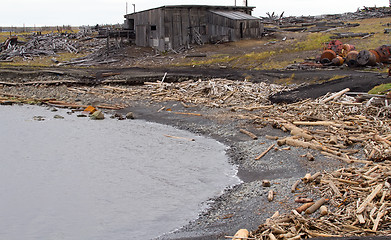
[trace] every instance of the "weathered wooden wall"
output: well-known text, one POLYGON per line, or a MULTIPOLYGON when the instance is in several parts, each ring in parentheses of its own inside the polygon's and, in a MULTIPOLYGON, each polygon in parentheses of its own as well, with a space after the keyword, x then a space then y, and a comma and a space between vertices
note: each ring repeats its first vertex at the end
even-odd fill
POLYGON ((162 45, 164 46, 164 24, 163 19, 164 13, 161 8, 157 8, 131 15, 131 17, 134 21, 136 37, 136 45, 141 46, 147 47, 148 46, 152 47, 157 48, 162 45))
POLYGON ((172 49, 177 49, 183 46, 187 47, 190 44, 198 43, 201 41, 205 43, 221 41, 236 41, 242 38, 256 38, 260 37, 263 30, 260 20, 252 19, 246 19, 242 20, 234 19, 216 14, 212 12, 207 8, 187 7, 162 7, 128 15, 128 19, 134 19, 136 36, 136 45, 153 47, 161 51, 172 49))
POLYGON ((179 9, 166 9, 165 14, 165 34, 167 38, 169 38, 171 45, 170 47, 175 49, 181 46, 186 46, 189 44, 195 43, 195 37, 196 32, 201 34, 202 41, 207 42, 206 31, 206 10, 204 9, 191 8, 185 9, 181 8, 179 9))

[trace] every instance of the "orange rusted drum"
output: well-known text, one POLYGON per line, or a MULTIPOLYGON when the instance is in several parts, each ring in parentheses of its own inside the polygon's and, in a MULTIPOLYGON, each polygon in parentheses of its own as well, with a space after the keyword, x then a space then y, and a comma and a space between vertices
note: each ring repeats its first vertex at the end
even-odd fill
POLYGON ((349 67, 354 67, 358 65, 357 62, 357 57, 359 53, 360 52, 354 51, 350 51, 347 55, 345 61, 349 67))
POLYGON ((390 47, 386 45, 383 45, 379 47, 374 50, 378 53, 380 62, 385 62, 389 61, 389 60, 391 56, 390 47))
POLYGON ((360 51, 357 57, 357 63, 362 66, 375 66, 376 64, 376 55, 371 52, 367 50, 364 50, 360 51))
POLYGON ((374 54, 376 58, 376 62, 379 63, 380 63, 380 57, 377 51, 372 49, 373 50, 369 50, 370 52, 374 54))
POLYGON ((325 50, 321 55, 320 59, 321 63, 330 63, 333 59, 337 57, 336 53, 332 50, 325 50))
POLYGON ((340 57, 342 56, 338 56, 332 60, 332 63, 337 66, 341 66, 344 62, 344 58, 340 57))

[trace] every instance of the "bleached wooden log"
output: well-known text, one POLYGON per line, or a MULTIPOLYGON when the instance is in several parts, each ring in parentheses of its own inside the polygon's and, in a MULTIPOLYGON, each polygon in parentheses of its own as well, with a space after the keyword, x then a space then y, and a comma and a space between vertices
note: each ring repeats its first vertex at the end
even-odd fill
POLYGON ((334 154, 328 152, 322 151, 321 154, 334 158, 341 160, 347 163, 354 163, 355 161, 344 157, 338 156, 334 154))
POLYGON ((385 204, 383 203, 379 210, 377 214, 377 216, 375 220, 374 225, 372 229, 373 231, 377 231, 377 229, 380 223, 381 219, 385 216, 387 211, 384 211, 385 204))
POLYGON ((307 133, 306 132, 305 130, 298 127, 293 124, 289 123, 284 123, 283 126, 285 128, 288 130, 290 130, 291 135, 294 136, 298 136, 310 141, 311 140, 314 138, 313 136, 307 133))
POLYGON ((300 213, 304 211, 313 205, 315 202, 307 202, 300 206, 295 209, 298 213, 300 213))
POLYGON ((378 184, 375 189, 371 192, 371 194, 367 196, 367 197, 364 201, 358 208, 356 212, 358 214, 362 213, 365 209, 367 205, 371 202, 382 189, 383 188, 383 184, 378 184))
POLYGON ((240 129, 240 132, 245 134, 249 136, 253 139, 255 140, 259 138, 254 134, 244 129, 240 129))
POLYGON ((293 124, 295 125, 299 125, 316 126, 330 126, 338 124, 332 121, 318 121, 314 122, 302 121, 294 121, 293 124))
POLYGON ((263 152, 258 156, 254 159, 256 160, 259 160, 260 159, 268 153, 275 145, 276 144, 273 144, 271 145, 263 152))
POLYGON ((317 172, 311 176, 313 182, 315 180, 322 175, 321 172, 317 172))
POLYGON ((322 198, 318 200, 310 207, 304 212, 307 214, 311 214, 313 213, 323 205, 326 201, 326 200, 323 196, 322 198))
POLYGON ((308 173, 303 177, 302 181, 305 183, 307 183, 311 181, 311 175, 312 174, 308 173))
POLYGON ((324 101, 320 102, 324 104, 332 100, 334 100, 340 97, 344 94, 350 91, 350 90, 351 89, 348 88, 344 89, 338 92, 323 100, 324 101))
POLYGON ((357 214, 357 218, 360 224, 365 224, 366 221, 365 220, 364 216, 361 214, 357 214))
POLYGON ((301 180, 298 180, 292 185, 291 190, 292 193, 296 191, 297 186, 300 184, 301 180))
POLYGON ((335 184, 331 181, 330 180, 329 185, 330 187, 337 196, 340 197, 343 195, 341 193, 335 184))
POLYGON ((374 140, 377 141, 384 142, 390 146, 391 146, 391 141, 388 140, 381 137, 377 135, 374 135, 374 140))
POLYGON ((337 136, 333 135, 331 136, 330 137, 329 143, 333 145, 336 145, 338 142, 337 136))
POLYGON ((341 237, 344 235, 335 235, 329 234, 317 233, 313 231, 307 230, 305 231, 312 237, 325 237, 332 238, 341 237))
POLYGON ((269 190, 268 194, 268 198, 267 196, 269 202, 273 201, 274 197, 274 191, 273 190, 269 190))
POLYGON ((268 238, 269 236, 269 240, 277 240, 277 239, 274 235, 273 233, 269 233, 268 238))
POLYGON ((248 239, 249 233, 250 232, 246 229, 241 229, 237 231, 233 238, 233 240, 239 240, 248 239))

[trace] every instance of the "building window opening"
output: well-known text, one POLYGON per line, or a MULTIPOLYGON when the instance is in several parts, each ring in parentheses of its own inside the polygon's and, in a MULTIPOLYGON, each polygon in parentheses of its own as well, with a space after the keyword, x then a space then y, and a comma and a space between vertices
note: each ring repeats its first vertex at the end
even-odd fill
POLYGON ((151 25, 150 27, 151 31, 156 31, 157 30, 157 26, 155 25, 151 25))

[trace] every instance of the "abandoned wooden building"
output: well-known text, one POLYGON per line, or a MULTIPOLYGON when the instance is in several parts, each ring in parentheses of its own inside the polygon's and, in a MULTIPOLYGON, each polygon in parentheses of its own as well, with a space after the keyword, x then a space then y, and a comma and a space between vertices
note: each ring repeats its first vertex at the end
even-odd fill
POLYGON ((135 43, 139 46, 152 47, 162 51, 172 49, 177 49, 184 46, 186 47, 192 44, 199 44, 232 41, 249 38, 259 38, 263 31, 263 26, 260 19, 250 15, 254 7, 240 6, 218 6, 196 5, 173 5, 171 6, 164 6, 148 10, 133 13, 125 15, 125 20, 124 29, 135 31, 135 43))

